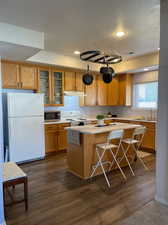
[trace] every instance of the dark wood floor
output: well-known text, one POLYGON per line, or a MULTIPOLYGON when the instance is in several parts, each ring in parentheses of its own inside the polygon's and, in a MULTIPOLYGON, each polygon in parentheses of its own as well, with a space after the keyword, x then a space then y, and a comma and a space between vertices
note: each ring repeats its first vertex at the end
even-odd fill
MULTIPOLYGON (((28 174, 29 180, 29 208, 28 212, 24 212, 24 204, 20 204, 7 208, 6 219, 8 225, 113 225, 119 220, 127 217, 153 199, 155 190, 155 159, 154 155, 144 158, 150 170, 146 172, 139 163, 136 163, 135 168, 136 177, 131 176, 128 168, 123 169, 127 175, 128 179, 126 183, 123 180, 121 176, 117 171, 109 174, 112 186, 109 190, 102 175, 89 181, 83 181, 68 172, 66 164, 66 153, 57 155, 51 156, 44 160, 24 165, 22 165, 23 170, 28 174)), ((22 187, 17 187, 15 193, 17 198, 22 198, 22 187)))

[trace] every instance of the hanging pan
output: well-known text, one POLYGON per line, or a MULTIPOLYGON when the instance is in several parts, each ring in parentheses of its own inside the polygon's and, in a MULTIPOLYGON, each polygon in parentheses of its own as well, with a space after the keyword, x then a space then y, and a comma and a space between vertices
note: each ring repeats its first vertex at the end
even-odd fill
POLYGON ((89 68, 89 64, 87 67, 87 73, 83 75, 83 83, 86 85, 91 85, 93 81, 93 75, 90 73, 89 68))

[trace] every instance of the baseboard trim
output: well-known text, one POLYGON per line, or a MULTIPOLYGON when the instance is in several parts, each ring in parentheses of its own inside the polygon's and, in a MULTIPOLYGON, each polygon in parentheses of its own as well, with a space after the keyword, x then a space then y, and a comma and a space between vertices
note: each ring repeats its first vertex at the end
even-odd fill
POLYGON ((155 200, 160 203, 166 206, 168 206, 168 201, 165 200, 156 196, 155 195, 155 200))

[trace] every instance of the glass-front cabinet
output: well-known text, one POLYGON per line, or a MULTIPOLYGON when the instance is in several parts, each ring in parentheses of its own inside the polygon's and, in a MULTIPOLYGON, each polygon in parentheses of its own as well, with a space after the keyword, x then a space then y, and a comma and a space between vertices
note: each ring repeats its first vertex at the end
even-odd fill
POLYGON ((53 93, 52 98, 53 96, 52 102, 55 106, 56 105, 62 106, 64 104, 63 91, 64 87, 63 89, 64 83, 64 75, 62 71, 52 71, 52 87, 53 93))
POLYGON ((51 98, 50 95, 50 84, 51 80, 50 75, 50 70, 46 68, 39 68, 39 92, 44 94, 44 103, 45 105, 49 105, 50 103, 51 98))
POLYGON ((52 70, 48 69, 50 68, 39 68, 39 93, 43 93, 44 95, 44 104, 47 106, 63 106, 64 102, 63 94, 64 78, 64 74, 62 71, 52 70))

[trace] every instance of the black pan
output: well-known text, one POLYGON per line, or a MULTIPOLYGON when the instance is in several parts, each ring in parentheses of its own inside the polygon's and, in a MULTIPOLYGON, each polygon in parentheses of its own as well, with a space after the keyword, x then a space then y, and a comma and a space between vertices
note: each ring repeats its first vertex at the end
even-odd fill
POLYGON ((91 85, 93 81, 93 76, 89 73, 87 73, 83 75, 83 83, 86 85, 91 85))

